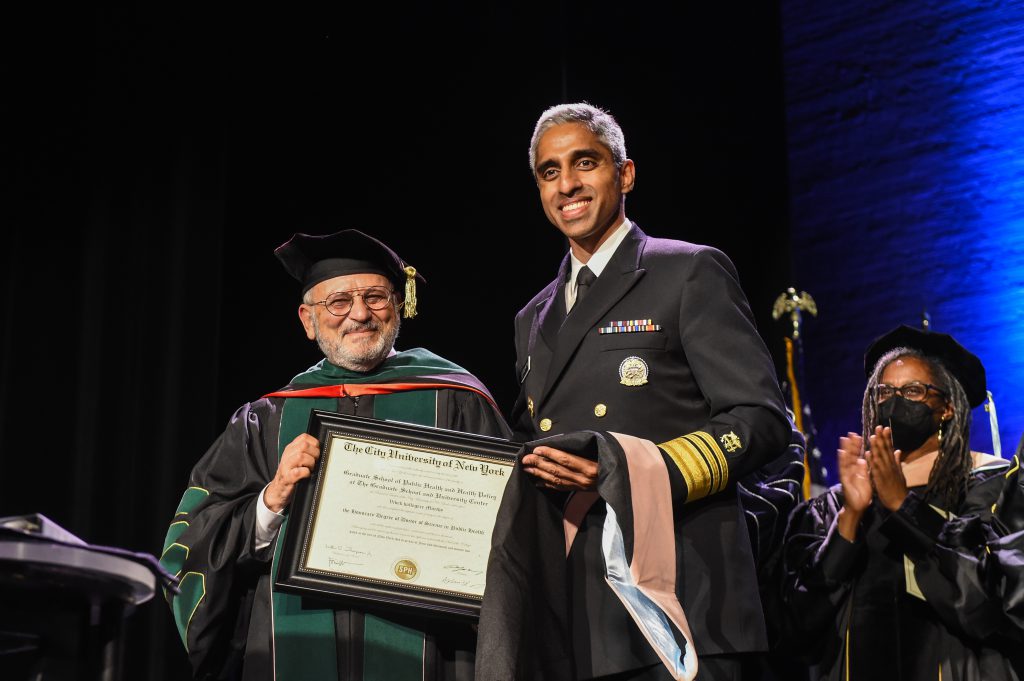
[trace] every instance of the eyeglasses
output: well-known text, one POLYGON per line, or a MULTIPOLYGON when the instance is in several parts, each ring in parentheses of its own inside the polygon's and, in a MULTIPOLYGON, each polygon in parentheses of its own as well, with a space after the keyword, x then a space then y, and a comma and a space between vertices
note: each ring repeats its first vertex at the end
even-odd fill
POLYGON ((908 400, 918 402, 925 400, 929 391, 933 391, 943 396, 947 396, 947 392, 931 384, 916 382, 917 381, 908 383, 901 387, 896 387, 885 384, 880 384, 875 387, 875 393, 876 401, 880 403, 885 401, 897 394, 908 400))
POLYGON ((355 297, 360 297, 368 309, 375 310, 384 309, 391 301, 393 291, 383 287, 368 287, 361 289, 355 289, 333 293, 324 300, 309 304, 314 305, 324 305, 328 312, 335 316, 342 317, 348 315, 351 311, 355 297))

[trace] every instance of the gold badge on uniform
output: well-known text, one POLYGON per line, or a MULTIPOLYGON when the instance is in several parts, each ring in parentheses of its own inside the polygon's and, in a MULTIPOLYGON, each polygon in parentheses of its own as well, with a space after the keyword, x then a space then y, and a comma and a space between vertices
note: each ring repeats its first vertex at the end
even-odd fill
POLYGON ((618 372, 620 377, 620 384, 628 386, 641 386, 648 382, 649 369, 645 361, 636 356, 631 356, 624 359, 620 364, 618 372))
POLYGON ((532 398, 533 397, 528 397, 527 402, 527 406, 531 419, 534 415, 534 402, 532 398))
POLYGON ((730 431, 730 432, 720 437, 720 441, 728 452, 733 452, 742 448, 742 443, 739 437, 734 432, 730 431))

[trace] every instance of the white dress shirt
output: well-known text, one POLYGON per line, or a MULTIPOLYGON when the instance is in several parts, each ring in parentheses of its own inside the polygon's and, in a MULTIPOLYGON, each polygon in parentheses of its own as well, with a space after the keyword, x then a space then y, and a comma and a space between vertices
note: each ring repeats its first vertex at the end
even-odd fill
POLYGON ((630 229, 631 224, 628 219, 624 219, 620 225, 616 227, 609 238, 599 246, 586 263, 580 262, 570 250, 570 260, 571 268, 569 280, 565 288, 566 311, 571 310, 575 302, 577 295, 576 277, 580 269, 585 265, 593 272, 595 276, 599 276, 630 229))

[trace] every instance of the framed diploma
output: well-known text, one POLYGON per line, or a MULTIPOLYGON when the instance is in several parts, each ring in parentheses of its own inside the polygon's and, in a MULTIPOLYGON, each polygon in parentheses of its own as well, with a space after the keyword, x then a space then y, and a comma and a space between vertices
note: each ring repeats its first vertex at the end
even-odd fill
POLYGON ((309 431, 321 444, 321 454, 312 476, 297 485, 285 530, 275 588, 321 600, 388 608, 420 610, 422 614, 478 616, 485 584, 485 574, 495 517, 520 446, 502 439, 416 425, 357 417, 316 410, 311 413, 309 431))

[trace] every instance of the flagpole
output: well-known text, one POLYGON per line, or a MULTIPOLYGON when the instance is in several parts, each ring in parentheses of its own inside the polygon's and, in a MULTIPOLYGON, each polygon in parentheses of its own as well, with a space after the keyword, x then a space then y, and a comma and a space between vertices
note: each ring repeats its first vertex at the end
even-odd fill
MULTIPOLYGON (((783 315, 788 313, 791 324, 789 334, 784 337, 786 352, 786 372, 789 385, 790 401, 796 427, 809 443, 809 434, 804 425, 804 411, 800 395, 796 363, 803 358, 801 333, 802 313, 807 312, 813 316, 817 316, 817 307, 813 298, 804 290, 798 294, 795 288, 789 287, 786 291, 779 295, 773 306, 772 319, 779 320, 783 315)), ((813 494, 810 455, 811 447, 806 447, 804 454, 804 472, 802 486, 804 498, 809 499, 813 494)), ((802 375, 802 360, 800 369, 802 375)))

